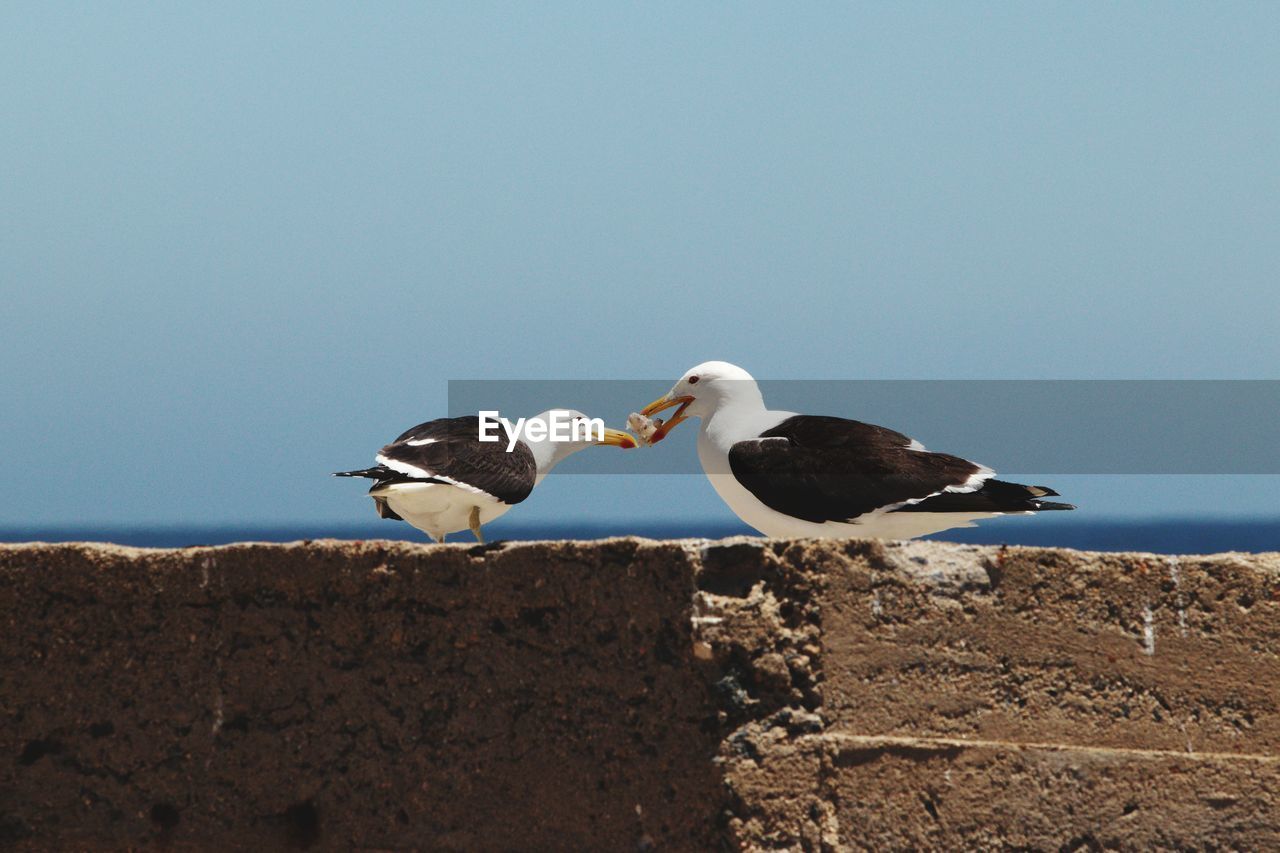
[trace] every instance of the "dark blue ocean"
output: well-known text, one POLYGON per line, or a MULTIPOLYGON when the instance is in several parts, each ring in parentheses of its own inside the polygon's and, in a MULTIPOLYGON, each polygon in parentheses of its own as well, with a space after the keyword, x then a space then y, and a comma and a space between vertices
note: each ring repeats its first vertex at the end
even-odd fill
MULTIPOLYGON (((961 543, 1027 545, 1110 551, 1141 551, 1170 554, 1214 553, 1224 551, 1280 551, 1280 518, 1228 520, 1170 519, 1077 522, 1012 518, 988 522, 982 527, 949 531, 928 538, 961 543)), ((426 537, 402 522, 318 525, 312 524, 256 526, 22 527, 0 529, 0 542, 48 541, 103 541, 143 547, 176 547, 250 541, 282 542, 326 538, 349 539, 387 539, 424 542, 426 537)), ((676 521, 656 524, 598 523, 587 525, 525 525, 498 521, 485 529, 490 540, 595 539, 613 536, 634 535, 657 539, 695 537, 719 538, 753 532, 744 526, 720 522, 676 521)), ((473 542, 469 533, 452 534, 450 542, 473 542)))

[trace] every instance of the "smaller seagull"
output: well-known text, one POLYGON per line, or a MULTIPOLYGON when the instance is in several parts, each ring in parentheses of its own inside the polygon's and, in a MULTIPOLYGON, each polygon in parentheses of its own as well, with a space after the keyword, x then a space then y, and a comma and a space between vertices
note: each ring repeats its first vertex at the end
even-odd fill
MULTIPOLYGON (((546 474, 567 457, 592 445, 611 445, 626 449, 638 446, 632 436, 619 430, 605 429, 599 438, 568 441, 522 438, 511 445, 505 424, 490 424, 490 435, 498 435, 497 441, 479 441, 481 423, 478 415, 432 420, 409 429, 379 451, 374 468, 334 473, 334 477, 367 477, 375 481, 368 491, 381 518, 403 520, 442 543, 448 533, 469 529, 482 544, 481 526, 500 516, 525 499, 546 474)), ((555 408, 533 418, 549 424, 559 420, 572 422, 577 435, 592 436, 589 419, 578 411, 555 408)))
POLYGON ((952 455, 929 452, 921 443, 893 430, 853 420, 767 410, 756 381, 741 367, 713 360, 688 370, 668 394, 645 407, 631 422, 648 444, 662 440, 671 429, 690 416, 702 419, 696 447, 704 472, 721 498, 742 520, 767 536, 790 537, 907 539, 952 528, 973 526, 974 521, 1001 515, 1075 509, 1070 504, 1039 500, 1058 493, 1044 486, 1029 486, 997 480, 993 469, 952 455), (651 415, 680 406, 666 423, 648 420, 651 415))

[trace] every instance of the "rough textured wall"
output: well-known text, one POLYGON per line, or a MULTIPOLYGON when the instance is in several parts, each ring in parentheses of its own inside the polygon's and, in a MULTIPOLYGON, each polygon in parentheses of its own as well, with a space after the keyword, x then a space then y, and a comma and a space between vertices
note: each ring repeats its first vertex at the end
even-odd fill
POLYGON ((1180 558, 941 545, 732 541, 722 543, 616 540, 598 543, 532 543, 490 548, 330 542, 153 551, 97 546, 0 546, 0 843, 25 847, 572 849, 821 849, 994 846, 1058 849, 1163 845, 1274 848, 1280 844, 1280 564, 1278 555, 1180 558))
POLYGON ((1039 849, 1146 849, 1158 846, 1276 849, 1280 842, 1280 554, 1177 558, 1028 548, 994 549, 915 542, 897 545, 776 543, 763 548, 748 544, 717 548, 719 562, 736 564, 739 577, 765 579, 743 597, 715 596, 712 607, 723 619, 706 639, 716 646, 730 645, 772 619, 771 610, 807 601, 822 640, 814 668, 821 703, 815 731, 750 720, 726 740, 725 776, 737 797, 730 831, 758 846, 819 848, 1024 847, 1039 849))
POLYGON ((597 842, 702 846, 718 831, 706 818, 708 805, 723 795, 713 759, 718 745, 712 696, 690 661, 692 572, 680 546, 619 541, 600 545, 546 544, 470 552, 466 548, 344 543, 155 551, 70 546, 0 549, 4 754, 10 756, 0 773, 4 834, 40 846, 161 840, 187 844, 482 848, 588 847, 597 842))

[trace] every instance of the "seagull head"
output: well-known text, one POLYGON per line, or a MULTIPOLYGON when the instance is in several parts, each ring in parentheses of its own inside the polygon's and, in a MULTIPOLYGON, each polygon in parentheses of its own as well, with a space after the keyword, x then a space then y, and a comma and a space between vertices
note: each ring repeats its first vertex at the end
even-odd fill
POLYGON ((641 411, 647 417, 673 407, 680 407, 653 435, 650 443, 655 443, 663 438, 679 423, 691 417, 706 418, 727 406, 740 405, 763 408, 763 401, 756 382, 747 371, 735 365, 721 361, 708 361, 689 369, 675 384, 669 393, 651 403, 641 411))
POLYGON ((551 409, 530 418, 557 427, 559 431, 533 437, 526 434, 522 438, 533 453, 540 477, 569 456, 586 448, 598 445, 608 445, 628 449, 637 447, 636 439, 627 432, 609 428, 599 429, 594 427, 593 420, 580 411, 569 409, 551 409))

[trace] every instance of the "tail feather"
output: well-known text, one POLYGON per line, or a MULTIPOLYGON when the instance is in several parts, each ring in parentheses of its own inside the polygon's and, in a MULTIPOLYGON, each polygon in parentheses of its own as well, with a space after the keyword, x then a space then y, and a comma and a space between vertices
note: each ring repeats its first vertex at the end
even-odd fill
POLYGON ((1044 496, 1058 496, 1057 491, 1041 486, 1030 486, 998 480, 989 480, 980 488, 971 492, 944 492, 900 508, 895 512, 987 512, 996 513, 1074 510, 1075 506, 1065 503, 1038 500, 1044 496))
MULTIPOLYGON (((379 465, 372 468, 340 472, 334 472, 332 476, 339 477, 359 477, 372 479, 376 481, 370 488, 371 493, 378 490, 385 480, 397 477, 397 473, 383 465, 379 465)), ((403 520, 401 516, 394 511, 383 496, 374 493, 373 499, 378 516, 385 519, 403 520)))
POLYGON ((396 476, 395 472, 383 465, 379 465, 370 468, 358 470, 339 472, 334 472, 331 476, 340 477, 360 477, 374 479, 384 479, 396 476))
POLYGON ((1036 505, 1036 511, 1071 510, 1076 509, 1076 506, 1067 503, 1042 501, 1033 501, 1036 505))

